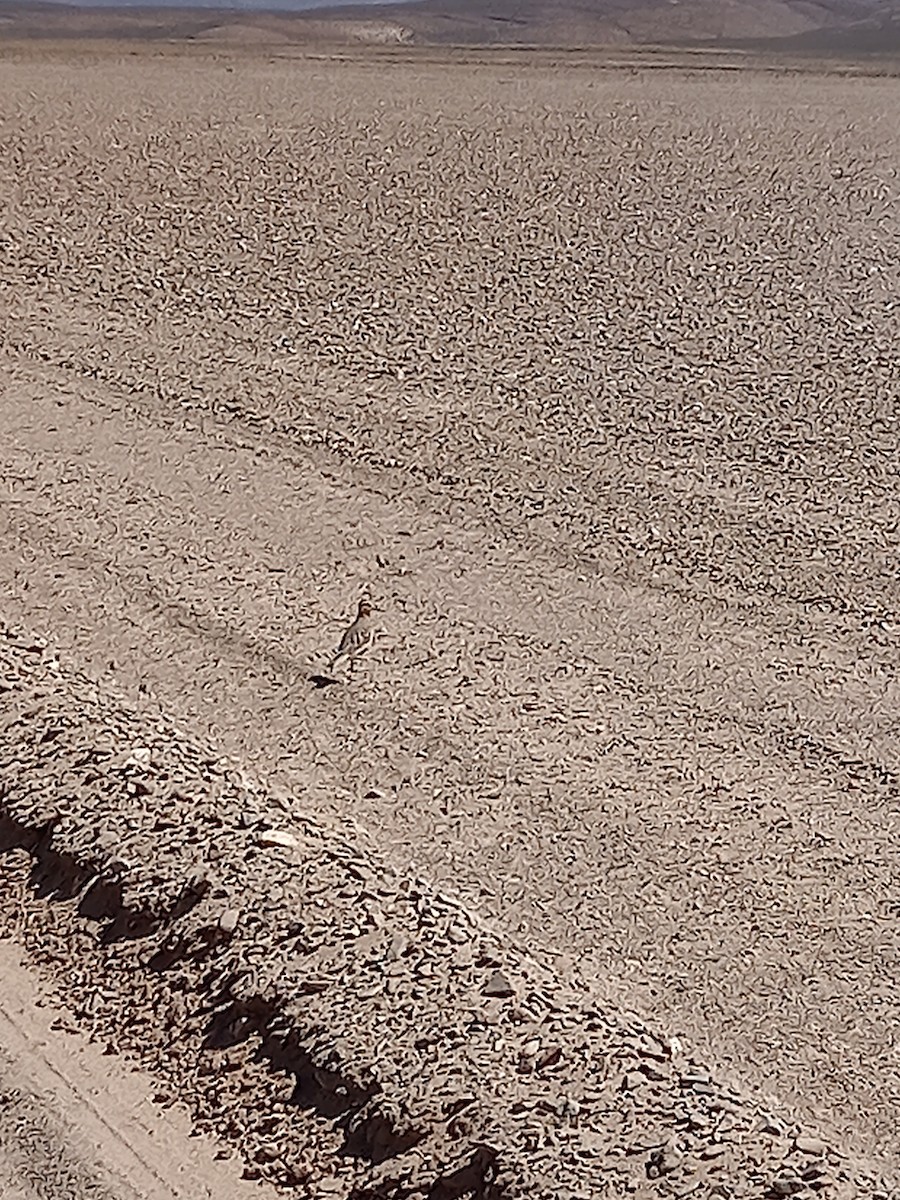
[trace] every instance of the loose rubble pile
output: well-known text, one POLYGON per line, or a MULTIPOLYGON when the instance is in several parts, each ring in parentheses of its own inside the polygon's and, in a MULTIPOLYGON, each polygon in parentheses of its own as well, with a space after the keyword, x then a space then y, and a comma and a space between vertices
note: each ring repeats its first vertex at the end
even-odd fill
POLYGON ((878 1184, 819 1139, 782 1122, 683 1057, 677 1044, 563 986, 519 948, 501 942, 462 906, 438 894, 423 880, 393 873, 358 848, 345 830, 327 829, 173 728, 139 715, 59 663, 42 640, 0 625, 0 846, 7 879, 27 868, 33 892, 27 938, 34 952, 66 976, 71 1007, 115 1048, 139 1052, 194 1110, 197 1121, 236 1139, 252 1172, 305 1195, 373 1200, 386 1197, 599 1198, 609 1196, 878 1197, 878 1184))

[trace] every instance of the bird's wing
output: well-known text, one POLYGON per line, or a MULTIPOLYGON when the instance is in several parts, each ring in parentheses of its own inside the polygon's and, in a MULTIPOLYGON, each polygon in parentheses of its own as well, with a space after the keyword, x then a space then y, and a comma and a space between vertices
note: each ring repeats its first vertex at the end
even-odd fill
POLYGON ((357 627, 355 621, 350 627, 345 630, 340 641, 337 652, 338 656, 346 652, 352 645, 356 637, 357 627))

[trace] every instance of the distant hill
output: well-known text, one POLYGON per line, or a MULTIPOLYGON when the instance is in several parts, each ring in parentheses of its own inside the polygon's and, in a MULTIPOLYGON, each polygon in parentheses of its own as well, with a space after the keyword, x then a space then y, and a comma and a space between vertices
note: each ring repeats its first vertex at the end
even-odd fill
POLYGON ((192 39, 206 43, 241 44, 258 42, 307 43, 321 41, 480 46, 732 46, 841 54, 900 53, 900 0, 414 0, 404 3, 336 5, 322 0, 199 0, 192 4, 165 1, 151 6, 119 0, 96 0, 92 6, 0 0, 0 42, 24 38, 90 37, 192 39))
MULTIPOLYGON (((390 4, 379 8, 379 14, 410 27, 416 42, 481 44, 634 45, 736 44, 791 39, 799 48, 804 38, 822 37, 822 44, 837 48, 845 35, 861 26, 874 31, 900 13, 900 0, 662 0, 421 0, 411 4, 390 4)), ((342 9, 348 16, 361 10, 342 9)), ((335 8, 328 15, 339 15, 335 8)))

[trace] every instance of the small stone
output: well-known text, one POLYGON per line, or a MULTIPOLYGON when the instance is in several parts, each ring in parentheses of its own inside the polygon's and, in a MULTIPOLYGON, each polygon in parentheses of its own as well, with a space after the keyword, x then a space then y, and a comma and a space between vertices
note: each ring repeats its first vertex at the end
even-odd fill
POLYGON ((226 935, 231 936, 235 931, 240 919, 240 913, 238 909, 230 908, 223 911, 218 921, 219 929, 226 935))
POLYGON ((707 1161, 713 1160, 725 1154, 726 1150, 726 1146, 720 1143, 715 1144, 710 1144, 701 1149, 699 1153, 700 1158, 707 1161))
POLYGON ((711 1077, 707 1072, 694 1070, 683 1072, 680 1077, 681 1086, 685 1088, 694 1088, 698 1086, 708 1086, 712 1082, 711 1077))
POLYGON ((643 1073, 635 1071, 636 1072, 627 1072, 624 1076, 622 1082, 622 1091, 632 1092, 642 1085, 646 1083, 647 1077, 643 1073))
POLYGON ((821 1139, 813 1137, 799 1136, 794 1140, 794 1149, 800 1153, 806 1155, 819 1157, 825 1155, 827 1151, 827 1146, 821 1139))
POLYGON ((391 941, 385 954, 385 961, 388 963, 393 963, 399 960, 408 948, 408 941, 401 933, 395 933, 392 937, 391 941))
POLYGON ((677 1036, 671 1035, 662 1039, 664 1047, 670 1058, 674 1059, 681 1056, 684 1052, 684 1044, 677 1036))
POLYGON ((260 846, 269 847, 295 848, 298 844, 297 838, 292 834, 285 831, 271 829, 260 833, 258 840, 260 846))
POLYGON ((649 1058, 661 1063, 667 1063, 670 1059, 668 1047, 663 1044, 654 1043, 648 1034, 637 1039, 634 1044, 634 1048, 639 1055, 644 1058, 649 1058))
POLYGON ((809 1172, 804 1172, 804 1178, 811 1189, 818 1191, 832 1188, 836 1186, 835 1178, 831 1174, 824 1172, 818 1172, 812 1177, 809 1172))
POLYGON ((534 1062, 535 1070, 540 1071, 555 1065, 559 1062, 562 1056, 562 1049, 558 1046, 552 1046, 547 1048, 538 1055, 536 1057, 534 1062))
POLYGON ((792 1174, 784 1174, 774 1179, 771 1186, 771 1192, 774 1196, 781 1197, 790 1197, 804 1190, 805 1186, 803 1180, 792 1174))
POLYGON ((483 988, 483 994, 493 998, 506 998, 514 995, 515 991, 511 983, 505 974, 501 971, 497 970, 491 976, 483 988))
POLYGON ((664 1147, 656 1150, 649 1157, 646 1169, 649 1178, 657 1178, 674 1172, 682 1165, 683 1157, 674 1147, 664 1147))
POLYGON ((639 1064, 638 1071, 648 1079, 654 1082, 661 1082, 668 1078, 666 1074, 655 1066, 652 1061, 644 1061, 639 1064))
POLYGON ((308 1164, 302 1157, 296 1157, 288 1158, 283 1164, 284 1175, 286 1183, 291 1186, 295 1186, 305 1183, 309 1181, 312 1173, 308 1164))

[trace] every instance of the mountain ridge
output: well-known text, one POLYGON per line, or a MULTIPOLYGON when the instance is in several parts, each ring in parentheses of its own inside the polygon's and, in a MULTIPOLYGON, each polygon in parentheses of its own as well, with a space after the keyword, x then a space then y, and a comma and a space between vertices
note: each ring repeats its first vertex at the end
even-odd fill
POLYGON ((772 50, 837 54, 895 54, 900 52, 900 0, 573 0, 396 0, 386 3, 335 4, 325 0, 198 0, 193 4, 125 2, 78 4, 0 0, 0 35, 5 40, 68 38, 167 40, 242 42, 248 33, 252 42, 300 43, 332 42, 446 46, 641 47, 654 46, 772 50))

